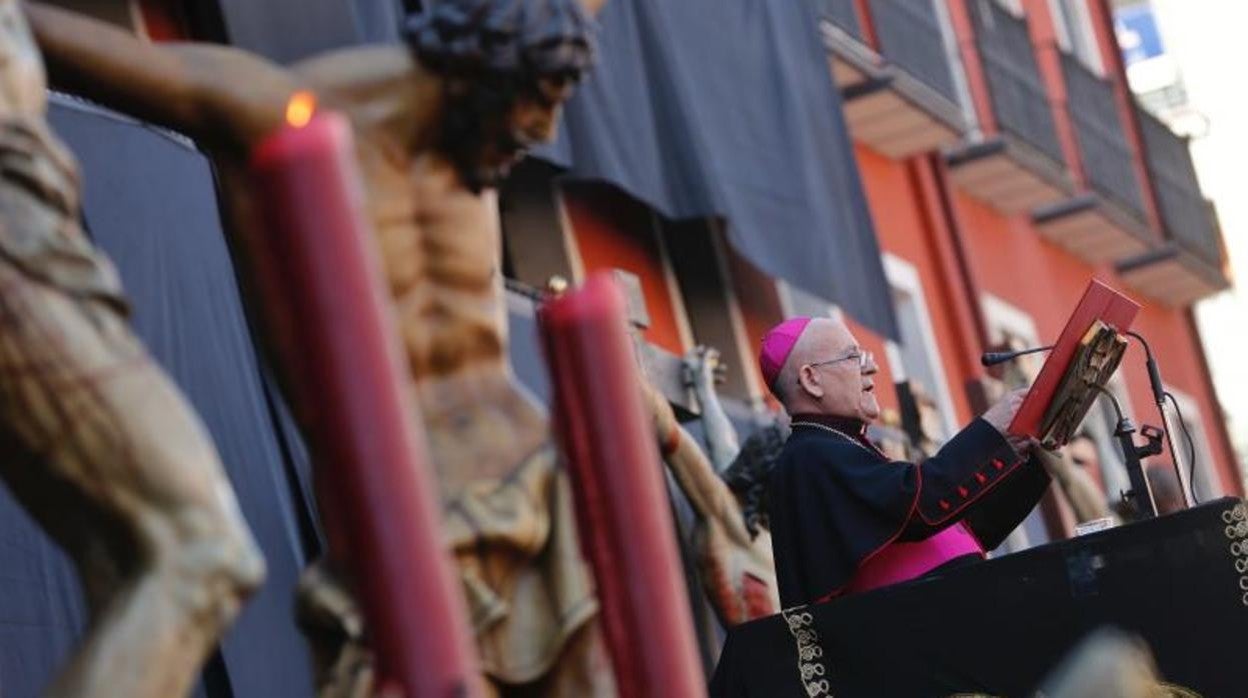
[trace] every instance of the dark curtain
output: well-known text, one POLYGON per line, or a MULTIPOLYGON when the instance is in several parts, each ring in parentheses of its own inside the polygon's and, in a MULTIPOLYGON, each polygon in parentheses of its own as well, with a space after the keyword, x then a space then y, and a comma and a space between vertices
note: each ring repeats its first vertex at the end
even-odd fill
MULTIPOLYGON (((898 336, 874 233, 842 112, 840 95, 833 85, 813 6, 800 0, 609 0, 601 14, 600 62, 568 106, 557 143, 535 154, 567 169, 571 177, 612 183, 672 219, 723 217, 731 245, 760 270, 838 305, 863 324, 892 339, 898 336)), ((397 40, 403 14, 419 10, 418 0, 200 0, 213 6, 225 41, 284 63, 354 43, 397 40)))
MULTIPOLYGON (((761 270, 838 305, 869 328, 894 339, 898 336, 874 233, 842 113, 840 95, 833 85, 813 6, 800 0, 609 0, 601 14, 600 62, 569 104, 556 143, 535 155, 568 169, 569 177, 610 182, 673 219, 723 217, 730 242, 743 257, 761 270)), ((364 42, 397 40, 402 14, 419 10, 418 0, 200 0, 213 3, 227 42, 286 63, 330 49, 364 42)))
POLYGON ((726 219, 729 241, 743 257, 765 272, 842 306, 853 317, 888 337, 897 336, 879 252, 842 113, 839 94, 834 88, 812 8, 807 2, 760 0, 611 0, 600 15, 599 63, 568 105, 557 143, 537 155, 567 168, 570 177, 611 182, 670 218, 719 217, 726 219))
POLYGON ((85 622, 87 612, 73 570, 67 558, 47 538, 12 499, 7 489, 0 487, 0 589, 0 694, 8 698, 30 698, 38 695, 64 657, 68 656, 85 622))
POLYGON ((291 63, 321 52, 369 41, 386 41, 396 37, 398 13, 393 0, 264 0, 213 0, 224 31, 224 40, 232 45, 260 54, 280 63, 291 63))

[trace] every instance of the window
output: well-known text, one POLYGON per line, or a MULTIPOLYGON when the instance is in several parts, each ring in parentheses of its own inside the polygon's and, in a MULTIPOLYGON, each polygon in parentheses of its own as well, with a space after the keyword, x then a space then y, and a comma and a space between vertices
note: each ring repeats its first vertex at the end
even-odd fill
MULTIPOLYGON (((1206 501, 1224 495, 1222 484, 1214 467, 1212 454, 1202 416, 1194 399, 1171 386, 1165 388, 1175 397, 1191 437, 1196 459, 1192 486, 1199 501, 1206 501)), ((1191 452, 1177 415, 1173 412, 1173 406, 1167 404, 1167 412, 1171 434, 1174 440, 1174 449, 1181 467, 1184 481, 1188 480, 1193 470, 1189 457, 1191 452)))
POLYGON ((1013 15, 1020 18, 1024 17, 1025 13, 1023 5, 1023 0, 995 0, 997 4, 1005 9, 1013 15))
POLYGON ((735 290, 722 228, 717 221, 706 219, 688 219, 677 221, 657 218, 663 257, 672 268, 686 329, 682 331, 695 343, 716 347, 728 369, 719 391, 721 396, 740 400, 761 408, 766 388, 757 379, 754 346, 747 339, 746 323, 735 290))
MULTIPOLYGON (((1100 396, 1089 411, 1078 431, 1088 434, 1096 444, 1099 467, 1099 479, 1108 502, 1113 505, 1119 501, 1121 493, 1131 489, 1130 480, 1126 470, 1124 457, 1115 435, 1118 423, 1117 415, 1110 400, 1104 396, 1100 396)), ((1122 379, 1121 370, 1112 377, 1106 387, 1118 401, 1124 416, 1134 419, 1125 383, 1122 379)))
POLYGON ((949 14, 946 0, 930 0, 935 3, 936 12, 940 25, 943 43, 958 97, 958 104, 967 125, 967 137, 973 141, 983 136, 979 129, 978 118, 966 75, 957 38, 949 14))
POLYGON ((571 282, 584 278, 584 266, 571 233, 572 225, 567 219, 561 193, 555 182, 556 168, 534 159, 526 159, 515 168, 499 189, 499 208, 504 257, 504 271, 507 277, 535 288, 544 288, 551 277, 560 276, 571 282))
MULTIPOLYGON (((647 341, 677 356, 682 355, 689 347, 689 333, 683 325, 685 310, 668 268, 670 262, 656 223, 656 216, 650 207, 611 185, 593 182, 560 182, 562 211, 569 225, 570 237, 586 274, 598 271, 620 269, 633 273, 638 279, 650 322, 642 334, 647 341)), ((529 253, 521 252, 512 256, 513 265, 519 269, 522 261, 532 264, 548 264, 557 254, 552 248, 530 248, 529 253)), ((510 236, 513 230, 504 230, 510 236)))
POLYGON ((1057 41, 1062 50, 1074 56, 1093 73, 1099 76, 1104 75, 1100 51, 1089 10, 1087 0, 1049 0, 1049 4, 1057 41))
POLYGON ((890 344, 888 353, 894 379, 898 383, 905 381, 911 382, 911 391, 917 391, 916 397, 925 397, 936 412, 936 425, 924 424, 924 435, 941 443, 957 432, 956 417, 936 342, 917 269, 912 264, 886 252, 882 257, 885 271, 891 291, 901 339, 900 344, 890 344))
MULTIPOLYGON (((1014 350, 1040 346, 1038 331, 1031 316, 1022 310, 991 294, 983 294, 981 305, 986 322, 990 341, 994 348, 1014 350)), ((1001 378, 1008 390, 1029 384, 1034 379, 1043 363, 1044 355, 1039 353, 1024 356, 1005 364, 1001 378)))
MULTIPOLYGON (((1039 345, 1038 332, 1033 319, 1026 312, 991 294, 982 294, 981 303, 990 341, 994 347, 1026 348, 1039 345)), ((1038 506, 1006 540, 999 549, 1000 553, 1017 552, 1052 540, 1044 511, 1038 506)), ((1006 388, 1019 387, 1029 382, 1038 372, 1042 360, 1033 354, 1005 364, 1006 373, 1001 377, 1006 388)))

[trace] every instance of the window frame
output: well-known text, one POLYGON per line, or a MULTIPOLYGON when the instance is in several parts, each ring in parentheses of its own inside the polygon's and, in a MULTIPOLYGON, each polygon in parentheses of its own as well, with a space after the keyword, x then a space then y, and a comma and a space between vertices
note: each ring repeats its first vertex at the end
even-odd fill
POLYGON ((1174 455, 1180 462, 1184 487, 1192 486, 1200 501, 1204 502, 1225 495, 1225 490, 1217 469, 1214 466, 1212 445, 1203 415, 1196 400, 1189 394, 1167 383, 1164 388, 1172 394, 1178 404, 1191 435, 1196 458, 1195 483, 1188 482, 1192 470, 1189 462, 1187 441, 1173 407, 1167 400, 1166 411, 1171 435, 1174 440, 1174 455))
POLYGON ((1056 41, 1062 51, 1073 56, 1086 68, 1095 75, 1101 78, 1105 77, 1105 70, 1089 8, 1086 0, 1048 0, 1056 41), (1072 33, 1072 24, 1076 25, 1077 33, 1072 33))
MULTIPOLYGON (((928 308, 920 275, 915 265, 891 253, 885 252, 881 256, 887 282, 893 295, 894 312, 901 314, 896 295, 900 293, 906 296, 916 312, 920 335, 917 339, 918 348, 935 385, 925 386, 931 391, 941 415, 942 434, 933 435, 942 441, 952 437, 958 430, 957 414, 928 308)), ((895 379, 908 376, 912 373, 901 360, 901 348, 890 340, 886 345, 892 373, 895 379)))

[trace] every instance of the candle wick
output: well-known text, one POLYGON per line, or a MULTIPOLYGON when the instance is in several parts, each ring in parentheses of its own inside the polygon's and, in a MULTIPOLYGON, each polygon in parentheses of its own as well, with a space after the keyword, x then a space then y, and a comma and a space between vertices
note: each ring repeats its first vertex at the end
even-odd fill
POLYGON ((302 90, 294 93, 289 99, 286 110, 286 120, 289 125, 296 128, 302 128, 309 123, 315 111, 316 105, 316 97, 311 91, 302 90))

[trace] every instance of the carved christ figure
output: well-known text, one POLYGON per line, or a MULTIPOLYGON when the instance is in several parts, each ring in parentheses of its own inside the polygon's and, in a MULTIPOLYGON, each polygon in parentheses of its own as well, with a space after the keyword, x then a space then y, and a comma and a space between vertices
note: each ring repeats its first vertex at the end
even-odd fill
POLYGON ((720 403, 715 386, 719 381, 724 368, 717 350, 709 347, 699 346, 687 354, 682 361, 682 370, 686 385, 691 386, 701 412, 701 418, 706 436, 707 453, 716 472, 723 475, 741 450, 736 431, 720 403))
POLYGON ((201 662, 239 611, 242 602, 262 581, 265 565, 239 511, 212 442, 187 402, 146 351, 128 324, 128 306, 113 266, 89 242, 80 225, 80 189, 75 161, 46 125, 46 85, 42 63, 17 0, 0 0, 0 453, 0 474, 21 504, 72 557, 86 593, 91 619, 85 638, 47 693, 53 696, 112 695, 145 698, 185 695, 197 677, 201 662))
MULTIPOLYGON (((663 458, 696 513, 691 542, 704 591, 722 625, 727 628, 749 620, 777 613, 780 609, 769 534, 755 524, 748 526, 741 504, 698 443, 680 424, 665 397, 650 383, 643 381, 643 389, 663 458)), ((729 463, 738 456, 735 432, 714 395, 714 374, 718 354, 713 350, 698 348, 686 359, 687 373, 703 408, 703 420, 708 432, 710 452, 722 456, 729 463)))
POLYGON ((546 417, 514 380, 508 362, 499 219, 494 185, 529 146, 552 139, 561 106, 590 64, 592 53, 587 12, 574 0, 439 0, 405 22, 404 45, 361 46, 328 52, 285 68, 233 47, 190 43, 153 44, 86 17, 31 3, 30 19, 56 84, 130 114, 187 134, 208 151, 216 167, 233 235, 260 235, 257 206, 245 166, 253 144, 282 124, 288 100, 297 90, 313 91, 322 106, 345 114, 353 126, 367 201, 440 484, 448 543, 455 553, 485 671, 501 685, 533 684, 545 693, 586 694, 601 690, 603 656, 592 639, 596 606, 588 573, 577 548, 567 485, 556 465, 546 417))

